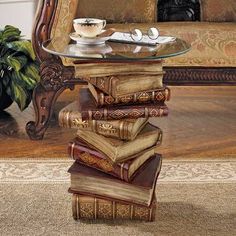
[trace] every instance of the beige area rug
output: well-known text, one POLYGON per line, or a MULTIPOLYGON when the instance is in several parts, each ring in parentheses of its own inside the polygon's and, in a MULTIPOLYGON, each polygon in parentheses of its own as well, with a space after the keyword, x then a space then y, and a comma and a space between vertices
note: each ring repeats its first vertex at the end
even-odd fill
POLYGON ((152 223, 123 221, 109 222, 75 222, 71 215, 71 197, 67 192, 69 184, 69 176, 66 172, 71 163, 70 161, 64 159, 52 160, 9 160, 0 160, 0 236, 31 235, 44 235, 48 236, 61 235, 105 235, 119 236, 128 235, 155 235, 159 236, 170 235, 177 236, 224 235, 231 236, 236 235, 236 161, 232 160, 228 161, 221 161, 217 160, 207 161, 164 161, 162 171, 156 191, 157 197, 159 203, 157 211, 156 221, 152 223))

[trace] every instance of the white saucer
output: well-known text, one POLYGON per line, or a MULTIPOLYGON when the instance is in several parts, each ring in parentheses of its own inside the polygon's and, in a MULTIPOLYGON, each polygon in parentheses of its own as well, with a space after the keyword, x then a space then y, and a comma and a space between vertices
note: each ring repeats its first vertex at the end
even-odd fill
MULTIPOLYGON (((96 45, 105 44, 105 42, 109 40, 112 37, 110 36, 103 37, 99 36, 99 35, 94 38, 87 38, 83 37, 80 35, 79 35, 75 32, 74 32, 70 34, 69 35, 72 40, 76 41, 77 44, 86 45, 96 45)), ((104 32, 103 30, 102 34, 104 32)))

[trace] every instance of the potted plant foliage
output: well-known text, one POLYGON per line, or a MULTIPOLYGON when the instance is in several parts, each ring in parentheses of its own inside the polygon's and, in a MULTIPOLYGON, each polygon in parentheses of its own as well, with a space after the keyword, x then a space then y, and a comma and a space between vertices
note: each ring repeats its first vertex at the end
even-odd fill
POLYGON ((27 40, 23 40, 19 29, 9 25, 8 25, 2 30, 0 30, 0 111, 5 109, 8 106, 14 101, 16 102, 21 110, 24 110, 29 104, 31 100, 33 90, 36 85, 40 80, 38 66, 32 46, 31 42, 27 40))

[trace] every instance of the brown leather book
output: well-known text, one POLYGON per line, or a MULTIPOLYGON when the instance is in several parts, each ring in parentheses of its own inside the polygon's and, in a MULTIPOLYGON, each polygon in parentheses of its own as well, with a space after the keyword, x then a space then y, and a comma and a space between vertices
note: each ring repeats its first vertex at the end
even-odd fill
POLYGON ((114 76, 98 77, 87 77, 81 78, 81 79, 85 80, 93 85, 105 93, 112 96, 112 97, 117 98, 117 97, 142 91, 146 91, 151 90, 158 89, 163 87, 163 72, 158 73, 160 74, 154 75, 118 75, 114 76))
POLYGON ((148 221, 150 222, 155 220, 156 210, 156 201, 155 197, 149 207, 117 201, 113 199, 105 199, 86 195, 76 194, 72 194, 72 206, 73 218, 76 220, 100 220, 98 219, 113 220, 118 219, 133 220, 148 221))
POLYGON ((71 182, 70 191, 77 192, 90 196, 104 197, 111 198, 118 201, 123 201, 128 202, 132 204, 137 204, 145 206, 150 206, 152 202, 154 196, 156 183, 158 176, 160 172, 162 160, 160 155, 155 154, 138 172, 134 178, 130 183, 120 180, 115 177, 92 168, 86 166, 76 162, 72 165, 68 171, 71 175, 71 182))
POLYGON ((78 106, 77 102, 73 102, 64 108, 59 112, 59 126, 66 128, 76 128, 81 130, 90 131, 103 135, 107 137, 116 138, 124 140, 131 140, 135 139, 138 134, 147 123, 149 118, 130 119, 114 120, 109 121, 99 120, 82 120, 81 114, 78 110, 78 106))
POLYGON ((69 156, 80 163, 85 165, 107 173, 127 182, 129 182, 133 179, 139 168, 155 154, 156 145, 141 152, 133 156, 127 161, 123 163, 112 164, 107 156, 100 152, 96 150, 91 148, 87 145, 82 140, 77 137, 70 142, 68 148, 68 152, 69 156))
POLYGON ((97 103, 97 106, 119 105, 140 104, 154 102, 152 103, 169 101, 170 97, 170 88, 166 87, 159 89, 147 91, 133 93, 128 95, 118 96, 117 98, 113 98, 113 97, 104 93, 100 90, 96 88, 91 84, 89 82, 88 87, 91 93, 95 99, 97 103))
POLYGON ((80 130, 77 131, 77 136, 81 139, 90 147, 104 154, 109 158, 111 162, 115 163, 119 163, 124 162, 130 159, 134 155, 139 153, 146 149, 156 145, 160 145, 162 138, 162 131, 157 127, 148 123, 143 129, 137 136, 135 140, 129 141, 125 141, 106 137, 97 134, 93 132, 80 130))
POLYGON ((98 108, 95 100, 90 92, 87 88, 81 88, 79 92, 79 98, 78 102, 80 113, 81 111, 82 120, 110 120, 131 119, 166 116, 168 115, 168 108, 164 103, 148 104, 139 105, 113 106, 109 106, 101 108, 98 108))

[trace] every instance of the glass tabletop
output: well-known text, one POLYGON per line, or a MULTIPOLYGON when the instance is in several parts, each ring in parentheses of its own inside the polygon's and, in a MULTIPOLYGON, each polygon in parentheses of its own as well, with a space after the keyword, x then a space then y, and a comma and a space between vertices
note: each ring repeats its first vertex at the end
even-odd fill
POLYGON ((185 53, 190 50, 190 45, 183 40, 178 38, 177 37, 175 41, 162 44, 158 44, 154 46, 140 45, 135 44, 121 43, 108 41, 104 44, 98 45, 84 45, 78 44, 70 39, 69 36, 54 38, 43 43, 43 49, 51 54, 66 57, 74 58, 78 59, 109 60, 157 60, 180 55, 185 53))

